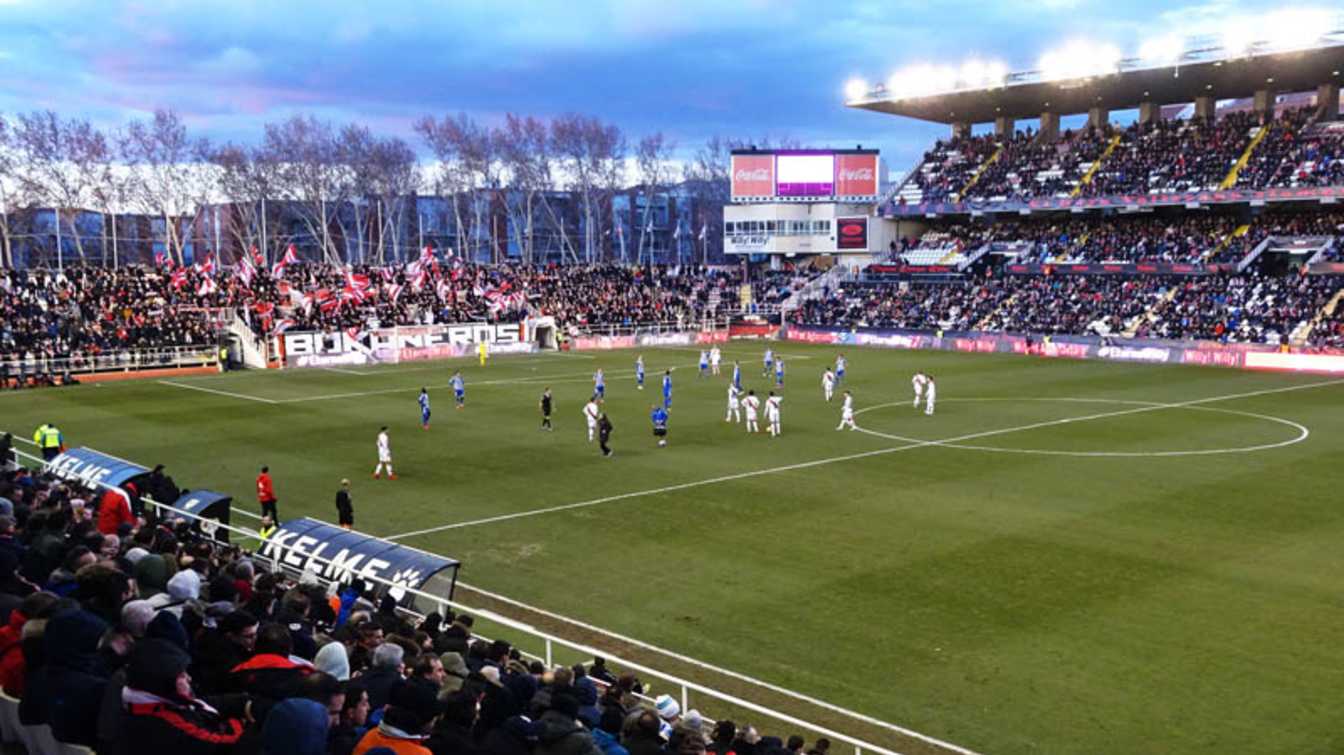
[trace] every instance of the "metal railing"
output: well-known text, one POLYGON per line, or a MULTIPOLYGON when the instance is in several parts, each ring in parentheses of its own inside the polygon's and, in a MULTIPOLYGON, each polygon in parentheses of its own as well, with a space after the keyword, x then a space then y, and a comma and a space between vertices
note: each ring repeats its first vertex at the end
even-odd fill
POLYGON ((140 349, 128 349, 65 357, 37 356, 6 360, 0 360, 0 374, 6 374, 11 377, 34 377, 38 375, 61 375, 68 372, 74 375, 107 372, 126 372, 152 369, 194 367, 209 367, 218 365, 218 350, 214 344, 206 345, 187 345, 140 349))
MULTIPOLYGON (((394 588, 438 607, 441 614, 450 608, 460 613, 466 612, 477 620, 524 635, 543 648, 539 658, 549 667, 554 666, 558 649, 580 657, 603 657, 619 668, 637 672, 645 682, 650 678, 679 690, 681 710, 690 710, 690 697, 692 693, 735 709, 748 712, 852 746, 856 755, 868 752, 884 755, 901 755, 895 751, 744 699, 587 645, 544 632, 531 625, 491 611, 398 584, 374 575, 361 573, 357 575, 362 580, 380 585, 389 590, 394 588)), ((163 518, 192 520, 248 538, 278 551, 273 558, 262 557, 260 548, 251 556, 271 563, 277 571, 307 575, 328 586, 338 583, 310 570, 300 571, 286 564, 287 558, 296 557, 306 564, 317 562, 339 574, 347 571, 332 561, 280 542, 268 543, 257 531, 198 516, 142 496, 141 502, 167 512, 163 518)), ((938 748, 964 755, 976 755, 973 751, 924 735, 882 722, 883 727, 891 729, 904 737, 918 740, 938 748)), ((15 453, 32 461, 44 463, 41 458, 15 449, 15 453)), ((115 489, 110 484, 94 481, 92 485, 105 489, 115 489)))

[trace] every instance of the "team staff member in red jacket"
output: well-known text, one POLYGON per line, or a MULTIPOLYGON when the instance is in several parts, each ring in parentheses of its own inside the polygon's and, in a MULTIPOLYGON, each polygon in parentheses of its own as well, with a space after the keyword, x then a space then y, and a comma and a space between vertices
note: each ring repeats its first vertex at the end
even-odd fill
POLYGON ((261 508, 261 515, 270 517, 278 523, 279 519, 276 506, 277 502, 273 490, 273 486, 268 466, 263 466, 256 480, 257 495, 261 508))
POLYGON ((106 491, 103 495, 98 508, 97 514, 96 525, 99 532, 104 535, 116 535, 121 524, 127 524, 133 528, 138 521, 131 508, 128 494, 134 494, 136 490, 133 483, 126 483, 126 492, 113 488, 106 491))

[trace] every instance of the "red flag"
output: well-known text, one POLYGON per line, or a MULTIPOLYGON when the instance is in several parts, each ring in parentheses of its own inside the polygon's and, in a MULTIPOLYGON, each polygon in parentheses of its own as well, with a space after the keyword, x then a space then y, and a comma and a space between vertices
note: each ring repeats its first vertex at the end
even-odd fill
POLYGON ((278 335, 283 333, 296 324, 295 321, 289 318, 285 318, 276 323, 271 335, 278 335))
POLYGON ((182 268, 177 268, 171 272, 170 282, 173 288, 179 290, 188 283, 188 274, 186 269, 182 268))
POLYGON ((287 248, 284 256, 281 261, 284 265, 300 264, 301 260, 297 254, 296 248, 294 244, 290 244, 287 248))
POLYGON ((217 286, 212 279, 207 277, 202 280, 197 290, 197 295, 202 297, 217 292, 217 286))
POLYGON ((214 257, 211 253, 207 252, 203 262, 196 265, 197 272, 203 275, 210 276, 214 275, 216 268, 214 257))
POLYGON ((265 264, 265 258, 263 254, 261 254, 257 247, 254 244, 251 248, 251 255, 254 265, 258 267, 263 267, 265 264))

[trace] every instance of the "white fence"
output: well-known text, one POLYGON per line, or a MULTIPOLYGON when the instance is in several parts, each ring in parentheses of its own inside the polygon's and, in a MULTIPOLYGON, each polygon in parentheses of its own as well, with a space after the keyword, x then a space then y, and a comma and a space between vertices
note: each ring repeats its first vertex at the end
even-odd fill
MULTIPOLYGON (((531 625, 491 611, 400 585, 372 575, 360 575, 360 579, 400 590, 444 611, 449 608, 526 638, 541 648, 541 654, 530 654, 550 666, 556 665, 556 655, 561 651, 579 658, 604 657, 617 668, 637 672, 645 683, 657 681, 659 690, 668 686, 678 690, 682 711, 690 710, 692 692, 715 704, 759 715, 776 722, 829 738, 836 742, 852 746, 856 755, 868 752, 883 755, 901 755, 895 751, 854 736, 792 716, 774 709, 653 668, 643 664, 613 655, 606 651, 544 632, 531 625)), ((888 730, 905 738, 918 740, 939 749, 964 755, 977 755, 971 750, 823 703, 824 708, 845 714, 856 720, 888 730)), ((142 502, 168 512, 165 517, 203 521, 260 544, 263 538, 254 530, 234 525, 227 525, 186 513, 142 496, 142 502)), ((271 562, 277 571, 295 572, 284 565, 285 557, 293 552, 306 561, 332 565, 330 560, 277 543, 280 554, 270 560, 253 553, 255 559, 271 562)), ((33 462, 43 463, 39 457, 15 450, 20 456, 33 462)), ((330 586, 331 582, 310 571, 308 576, 330 586)), ((239 509, 232 510, 250 516, 256 515, 239 509)), ((103 483, 94 483, 101 488, 111 487, 103 483)), ((775 692, 788 692, 772 686, 775 692)))
POLYGON ((12 377, 34 377, 38 375, 60 376, 68 371, 73 375, 113 372, 127 372, 151 369, 197 367, 210 367, 218 365, 218 350, 214 344, 140 349, 127 349, 73 357, 55 358, 37 355, 0 362, 0 374, 6 374, 12 377))

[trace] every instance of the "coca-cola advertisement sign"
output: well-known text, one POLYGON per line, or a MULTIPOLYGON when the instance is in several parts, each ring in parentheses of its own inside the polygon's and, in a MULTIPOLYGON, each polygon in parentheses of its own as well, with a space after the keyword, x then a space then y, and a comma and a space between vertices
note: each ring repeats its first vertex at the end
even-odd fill
POLYGON ((732 173, 731 191, 733 198, 746 197, 773 197, 775 193, 775 155, 733 155, 731 161, 732 173))
POLYGON ((863 197, 876 196, 878 192, 878 156, 874 154, 840 154, 836 156, 835 195, 841 197, 863 197))
POLYGON ((837 236, 837 249, 851 251, 866 251, 868 247, 868 217, 848 217, 846 218, 838 218, 836 222, 837 236))

